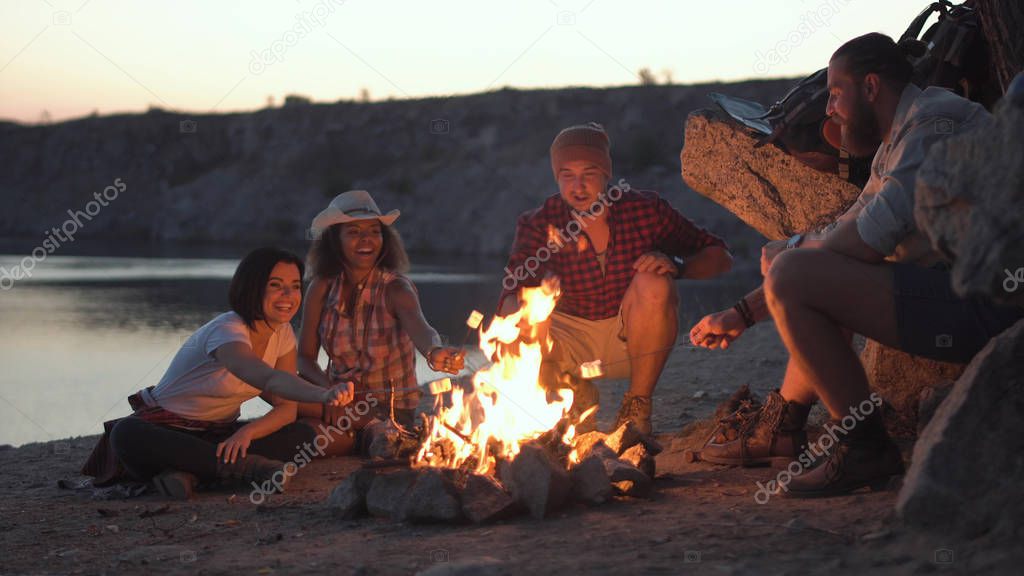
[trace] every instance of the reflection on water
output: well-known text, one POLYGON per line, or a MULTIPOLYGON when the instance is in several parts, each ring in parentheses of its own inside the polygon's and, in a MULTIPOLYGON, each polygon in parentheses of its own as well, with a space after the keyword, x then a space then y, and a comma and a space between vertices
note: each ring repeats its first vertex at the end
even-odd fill
MULTIPOLYGON (((0 368, 0 444, 18 444, 99 433, 105 420, 128 414, 126 397, 137 389, 157 383, 182 341, 207 320, 227 309, 227 286, 238 260, 218 258, 145 258, 133 257, 51 256, 33 270, 31 278, 17 281, 12 289, 0 291, 0 368)), ((427 319, 454 343, 462 342, 467 314, 475 308, 490 314, 499 295, 501 263, 486 263, 470 265, 417 265, 410 276, 416 284, 427 319)), ((684 330, 701 315, 728 305, 754 284, 749 274, 731 276, 717 283, 680 282, 683 305, 681 313, 684 330)), ((257 398, 243 406, 243 417, 253 417, 266 412, 266 405, 257 398)), ((0 256, 0 265, 8 270, 20 262, 20 256, 0 256)))

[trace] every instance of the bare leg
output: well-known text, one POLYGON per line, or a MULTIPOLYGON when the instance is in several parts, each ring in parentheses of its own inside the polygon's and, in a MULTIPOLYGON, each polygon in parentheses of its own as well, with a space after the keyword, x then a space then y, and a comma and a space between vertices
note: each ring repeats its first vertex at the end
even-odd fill
POLYGON ((653 391, 671 351, 666 349, 674 345, 678 330, 678 295, 673 279, 648 272, 640 272, 635 275, 623 300, 623 314, 628 353, 630 357, 631 377, 630 393, 639 396, 650 396, 653 391))
MULTIPOLYGON (((782 397, 788 401, 794 401, 807 406, 814 404, 818 399, 810 380, 809 376, 800 371, 799 366, 790 358, 787 363, 787 366, 783 382, 779 392, 782 397)), ((844 337, 848 346, 852 346, 852 342, 853 332, 843 329, 844 337)))
POLYGON ((843 328, 862 334, 890 346, 898 344, 891 269, 885 265, 870 265, 825 250, 805 249, 782 253, 772 265, 765 285, 768 303, 780 334, 788 350, 794 370, 787 370, 788 392, 806 395, 808 386, 798 386, 802 380, 822 399, 833 418, 841 418, 849 413, 850 408, 869 398, 869 388, 865 372, 843 328))
POLYGON ((779 393, 786 401, 794 401, 801 404, 809 406, 817 401, 817 396, 807 376, 801 372, 798 366, 791 357, 787 363, 785 375, 779 393))

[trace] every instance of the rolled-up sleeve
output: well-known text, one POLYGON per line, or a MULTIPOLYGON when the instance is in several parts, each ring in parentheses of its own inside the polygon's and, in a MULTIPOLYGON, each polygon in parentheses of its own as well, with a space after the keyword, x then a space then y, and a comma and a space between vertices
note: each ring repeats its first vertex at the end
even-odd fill
POLYGON ((547 238, 546 232, 538 222, 539 217, 536 211, 529 211, 521 215, 518 220, 512 249, 506 266, 502 284, 503 288, 501 302, 509 295, 516 293, 520 287, 539 285, 546 273, 547 259, 538 258, 537 256, 541 248, 546 246, 547 238))
POLYGON ((927 119, 908 129, 905 135, 896 142, 886 158, 878 192, 863 208, 857 216, 857 230, 862 240, 875 251, 886 256, 893 254, 899 244, 915 231, 914 211, 914 192, 917 172, 929 148, 944 135, 936 127, 937 118, 927 119))

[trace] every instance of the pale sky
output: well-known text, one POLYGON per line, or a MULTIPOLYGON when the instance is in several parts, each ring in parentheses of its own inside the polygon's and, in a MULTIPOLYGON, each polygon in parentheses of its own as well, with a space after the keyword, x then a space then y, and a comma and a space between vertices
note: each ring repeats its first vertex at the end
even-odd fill
POLYGON ((406 0, 0 0, 0 118, 36 124, 47 113, 54 120, 117 112, 141 112, 151 107, 197 113, 251 110, 265 107, 270 96, 278 106, 287 94, 303 94, 320 103, 357 98, 365 88, 373 100, 473 93, 501 88, 598 87, 638 84, 637 71, 646 66, 662 80, 668 70, 676 84, 804 75, 826 65, 829 55, 845 40, 875 30, 897 37, 927 2, 918 0, 436 0, 429 2, 406 0))

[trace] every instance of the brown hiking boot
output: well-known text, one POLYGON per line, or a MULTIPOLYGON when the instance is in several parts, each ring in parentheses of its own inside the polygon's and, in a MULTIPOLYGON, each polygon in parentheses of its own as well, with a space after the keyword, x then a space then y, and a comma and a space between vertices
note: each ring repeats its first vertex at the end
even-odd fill
MULTIPOLYGON (((845 436, 839 436, 831 451, 815 461, 813 467, 794 477, 783 489, 788 496, 802 498, 826 497, 843 495, 863 487, 869 487, 873 490, 884 490, 894 476, 902 475, 905 470, 899 450, 886 433, 880 417, 874 415, 856 425, 868 430, 854 430, 845 436)), ((831 426, 838 427, 839 422, 833 422, 831 426)))
POLYGON ((731 415, 723 419, 701 450, 700 459, 713 463, 738 466, 772 465, 776 467, 784 467, 804 450, 807 442, 805 426, 810 407, 794 402, 788 402, 776 391, 772 391, 767 397, 763 406, 757 409, 744 405, 731 415))
POLYGON ((634 395, 627 392, 624 396, 621 406, 619 410, 613 430, 616 430, 628 421, 633 423, 640 432, 647 435, 652 435, 651 412, 651 396, 644 396, 634 395))

